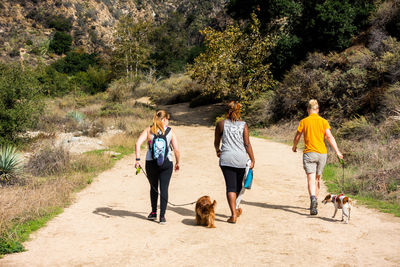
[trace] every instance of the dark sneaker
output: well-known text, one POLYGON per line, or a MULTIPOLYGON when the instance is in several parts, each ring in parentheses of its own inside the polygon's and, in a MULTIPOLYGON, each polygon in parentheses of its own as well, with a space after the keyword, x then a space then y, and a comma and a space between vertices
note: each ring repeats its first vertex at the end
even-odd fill
POLYGON ((148 215, 147 219, 150 220, 154 220, 152 221, 156 220, 157 216, 157 213, 156 212, 152 212, 148 215))
POLYGON ((310 209, 310 215, 316 215, 318 214, 318 210, 317 209, 318 203, 316 198, 314 198, 311 200, 310 209))
POLYGON ((159 223, 163 225, 166 224, 166 220, 165 217, 160 217, 160 219, 159 223))

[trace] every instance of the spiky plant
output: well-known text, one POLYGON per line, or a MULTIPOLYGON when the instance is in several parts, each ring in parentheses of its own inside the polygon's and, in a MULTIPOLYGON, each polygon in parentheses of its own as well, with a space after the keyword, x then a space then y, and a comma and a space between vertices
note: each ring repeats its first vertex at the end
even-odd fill
POLYGON ((85 118, 84 114, 80 113, 82 112, 74 111, 70 111, 72 112, 69 112, 67 116, 75 120, 76 122, 81 123, 85 118))
POLYGON ((0 148, 0 183, 8 183, 12 181, 12 179, 17 177, 17 176, 20 172, 22 168, 22 162, 20 158, 16 148, 10 145, 5 145, 1 147, 0 148))

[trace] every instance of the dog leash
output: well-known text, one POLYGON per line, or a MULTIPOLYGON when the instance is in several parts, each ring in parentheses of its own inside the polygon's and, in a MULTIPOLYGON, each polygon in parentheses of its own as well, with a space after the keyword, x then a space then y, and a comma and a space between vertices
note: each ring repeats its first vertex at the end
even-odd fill
POLYGON ((140 166, 136 168, 136 175, 138 175, 140 171, 141 170, 142 170, 148 180, 151 187, 162 199, 172 206, 177 207, 186 206, 191 205, 197 202, 197 201, 192 202, 183 204, 174 204, 170 202, 165 198, 161 195, 161 194, 150 182, 150 180, 147 174, 144 169, 140 166))
POLYGON ((339 161, 342 166, 342 174, 343 172, 342 181, 342 192, 340 193, 344 194, 344 160, 338 157, 339 161))

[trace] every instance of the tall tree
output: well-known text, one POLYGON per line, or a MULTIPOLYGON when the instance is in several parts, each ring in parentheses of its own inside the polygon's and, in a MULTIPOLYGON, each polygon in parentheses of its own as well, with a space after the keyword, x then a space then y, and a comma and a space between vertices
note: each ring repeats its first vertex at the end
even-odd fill
POLYGON ((149 65, 149 57, 152 49, 149 41, 149 37, 153 27, 153 21, 144 19, 140 19, 136 21, 133 17, 127 15, 122 17, 116 27, 114 38, 114 48, 113 63, 117 70, 124 71, 128 74, 134 72, 136 77, 138 75, 140 70, 148 69, 149 65))
POLYGON ((196 80, 205 87, 205 91, 222 98, 226 97, 238 100, 246 105, 260 94, 273 88, 275 82, 270 71, 270 64, 265 62, 275 44, 275 37, 271 36, 262 36, 260 33, 260 22, 253 13, 251 23, 249 29, 245 30, 241 30, 239 26, 229 26, 225 31, 221 32, 208 28, 202 31, 205 39, 206 51, 196 58, 194 64, 188 67, 188 72, 192 78, 196 80))
POLYGON ((228 6, 228 11, 234 18, 242 20, 249 20, 251 12, 256 12, 264 28, 268 30, 271 23, 278 19, 286 19, 287 23, 286 32, 281 38, 271 55, 272 69, 275 77, 281 80, 286 71, 290 69, 292 65, 304 60, 308 52, 319 51, 319 52, 338 51, 345 49, 350 45, 353 37, 362 29, 367 25, 369 15, 374 7, 374 0, 323 0, 230 0, 228 6))

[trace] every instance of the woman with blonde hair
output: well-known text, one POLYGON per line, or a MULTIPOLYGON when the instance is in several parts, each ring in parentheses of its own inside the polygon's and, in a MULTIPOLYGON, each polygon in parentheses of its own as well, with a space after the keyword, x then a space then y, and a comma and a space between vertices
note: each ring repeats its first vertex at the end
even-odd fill
POLYGON ((297 153, 297 145, 303 133, 304 135, 305 148, 303 152, 303 167, 307 175, 308 189, 310 200, 310 215, 315 215, 319 214, 317 209, 318 203, 317 199, 318 197, 320 186, 320 181, 327 159, 327 154, 328 152, 325 143, 325 136, 339 158, 344 159, 331 132, 331 128, 327 120, 319 116, 319 106, 317 100, 311 99, 308 104, 307 111, 309 116, 300 121, 293 143, 292 151, 297 153))
POLYGON ((241 111, 242 105, 232 100, 228 105, 228 109, 225 120, 219 122, 216 126, 214 144, 217 155, 220 159, 219 164, 225 178, 227 199, 231 212, 231 216, 228 220, 229 223, 236 223, 237 219, 242 213, 242 208, 236 209, 236 199, 242 188, 243 179, 245 172, 247 160, 247 153, 251 161, 250 169, 253 169, 255 162, 253 151, 250 143, 247 123, 241 120, 241 111), (222 141, 221 149, 220 147, 221 139, 222 141))
POLYGON ((170 149, 170 145, 172 145, 176 161, 175 164, 175 171, 180 170, 179 163, 180 155, 177 138, 173 130, 168 126, 170 117, 170 114, 163 110, 160 110, 155 113, 153 120, 153 124, 142 132, 136 143, 136 162, 135 167, 142 167, 140 156, 141 145, 147 140, 149 148, 146 155, 146 160, 145 169, 151 186, 150 191, 151 206, 152 210, 147 218, 150 220, 156 220, 157 216, 158 186, 160 189, 160 193, 162 197, 160 197, 160 215, 159 220, 160 224, 166 224, 165 214, 168 198, 168 189, 173 169, 173 162, 170 149))

